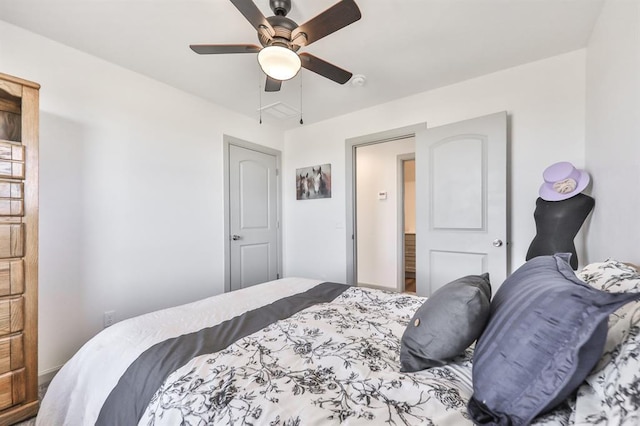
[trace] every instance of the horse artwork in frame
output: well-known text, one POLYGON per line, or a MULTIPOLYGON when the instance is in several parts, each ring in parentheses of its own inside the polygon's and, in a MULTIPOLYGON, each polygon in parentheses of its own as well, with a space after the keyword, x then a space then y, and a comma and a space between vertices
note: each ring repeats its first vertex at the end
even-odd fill
POLYGON ((321 165, 300 168, 296 170, 296 178, 297 200, 315 199, 326 198, 331 198, 331 164, 323 164, 321 165))

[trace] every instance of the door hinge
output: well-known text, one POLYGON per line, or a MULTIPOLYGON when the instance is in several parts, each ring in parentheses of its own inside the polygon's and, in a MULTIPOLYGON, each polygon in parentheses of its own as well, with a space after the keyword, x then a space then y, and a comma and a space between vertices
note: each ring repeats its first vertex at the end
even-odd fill
POLYGON ((279 174, 279 169, 276 168, 275 171, 277 177, 279 174))

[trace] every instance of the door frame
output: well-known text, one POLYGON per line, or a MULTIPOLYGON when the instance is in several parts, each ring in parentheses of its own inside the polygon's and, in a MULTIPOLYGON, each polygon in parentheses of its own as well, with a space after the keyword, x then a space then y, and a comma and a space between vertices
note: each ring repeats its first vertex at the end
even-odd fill
POLYGON ((280 172, 281 168, 281 159, 282 155, 281 151, 234 137, 223 133, 223 183, 224 215, 224 232, 223 236, 224 244, 224 293, 231 291, 231 271, 230 216, 230 146, 233 145, 242 148, 251 150, 276 157, 276 210, 277 232, 277 277, 282 277, 283 264, 282 247, 282 211, 281 176, 280 172))
POLYGON ((427 123, 424 122, 416 124, 352 138, 346 139, 345 165, 346 173, 345 185, 346 207, 345 237, 346 243, 346 282, 350 285, 357 285, 357 237, 356 232, 357 228, 356 195, 356 148, 359 147, 414 137, 416 132, 427 128, 427 123))

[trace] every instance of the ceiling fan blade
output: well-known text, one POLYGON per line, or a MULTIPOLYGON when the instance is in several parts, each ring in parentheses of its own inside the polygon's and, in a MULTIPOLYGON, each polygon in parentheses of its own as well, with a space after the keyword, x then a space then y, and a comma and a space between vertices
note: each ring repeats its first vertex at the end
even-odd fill
POLYGON ((340 84, 344 84, 352 77, 352 73, 340 68, 317 57, 305 52, 298 55, 300 56, 302 68, 303 67, 340 84))
POLYGON ((220 54, 243 53, 256 53, 260 51, 262 47, 256 45, 250 44, 241 44, 223 45, 215 44, 217 45, 206 44, 201 45, 190 45, 190 48, 195 52, 199 54, 220 54))
POLYGON ((256 30, 260 31, 261 27, 267 28, 272 37, 275 33, 274 29, 256 5, 252 0, 230 0, 234 5, 241 13, 251 24, 256 30))
MULTIPOLYGON (((301 44, 308 45, 358 20, 361 18, 361 13, 356 3, 352 0, 341 0, 341 1, 305 23, 302 24, 292 31, 291 38, 295 43, 296 37, 301 33, 306 34, 306 42, 300 42, 301 44)), ((298 38, 304 40, 304 37, 298 38)))
POLYGON ((282 81, 274 79, 268 76, 266 77, 265 88, 265 92, 275 92, 280 91, 282 83, 282 81))

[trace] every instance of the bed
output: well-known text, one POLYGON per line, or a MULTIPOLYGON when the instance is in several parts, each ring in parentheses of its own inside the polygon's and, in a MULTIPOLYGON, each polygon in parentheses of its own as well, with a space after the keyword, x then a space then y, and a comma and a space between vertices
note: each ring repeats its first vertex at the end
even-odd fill
MULTIPOLYGON (((109 327, 85 344, 52 380, 37 416, 37 425, 227 425, 302 425, 321 424, 462 425, 474 423, 467 408, 474 393, 473 345, 440 366, 414 372, 401 372, 399 358, 403 334, 426 298, 404 294, 298 278, 287 278, 126 320, 109 327)), ((606 340, 601 358, 578 388, 553 409, 535 417, 535 425, 600 424, 640 424, 640 302, 624 303, 608 318, 606 340)), ((640 275, 634 268, 614 260, 589 265, 577 275, 600 292, 640 293, 640 275)))

